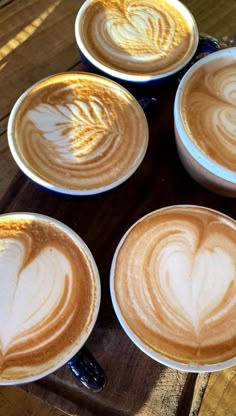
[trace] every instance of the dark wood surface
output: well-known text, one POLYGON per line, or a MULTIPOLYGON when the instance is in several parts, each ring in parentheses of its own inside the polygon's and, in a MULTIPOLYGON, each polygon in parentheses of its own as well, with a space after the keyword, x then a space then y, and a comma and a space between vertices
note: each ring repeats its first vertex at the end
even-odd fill
MULTIPOLYGON (((222 197, 203 188, 191 179, 180 163, 176 150, 173 127, 173 102, 177 82, 149 91, 139 91, 139 95, 150 93, 158 98, 156 108, 148 118, 150 133, 149 146, 143 162, 135 174, 122 185, 105 193, 88 197, 70 197, 50 192, 38 186, 19 171, 11 157, 7 143, 6 129, 9 113, 16 99, 28 86, 47 75, 67 70, 86 70, 80 61, 74 38, 74 19, 79 8, 83 1, 38 0, 32 1, 15 0, 0 10, 0 87, 0 213, 21 211, 42 213, 58 219, 68 225, 80 235, 92 251, 100 272, 102 291, 101 307, 96 325, 88 341, 87 345, 105 370, 109 381, 104 391, 98 394, 91 393, 81 386, 66 367, 39 381, 22 386, 25 390, 72 415, 86 416, 109 415, 169 416, 176 415, 197 415, 199 410, 209 374, 189 374, 170 369, 157 363, 145 355, 132 344, 118 323, 112 307, 109 289, 109 272, 114 251, 124 232, 137 220, 144 215, 161 207, 178 204, 195 204, 216 209, 236 219, 236 200, 222 197)), ((217 36, 229 33, 236 22, 236 1, 217 2, 188 0, 184 2, 194 14, 201 30, 217 36), (218 28, 218 32, 209 32, 208 28, 218 28)))

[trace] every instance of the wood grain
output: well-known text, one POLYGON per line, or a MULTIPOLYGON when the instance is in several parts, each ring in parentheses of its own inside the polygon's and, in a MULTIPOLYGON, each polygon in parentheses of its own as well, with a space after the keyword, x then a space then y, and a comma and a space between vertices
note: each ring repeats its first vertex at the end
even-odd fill
POLYGON ((199 416, 211 415, 218 416, 235 416, 236 414, 236 367, 229 369, 224 371, 213 373, 210 378, 208 383, 203 402, 200 409, 199 416))
POLYGON ((216 37, 221 37, 232 33, 236 33, 236 4, 235 0, 185 0, 181 2, 183 2, 190 10, 194 16, 197 22, 198 26, 200 32, 204 32, 216 37))
POLYGON ((69 0, 65 1, 59 0, 16 0, 0 10, 0 20, 1 24, 0 35, 0 83, 1 89, 0 112, 0 120, 8 115, 15 101, 27 88, 40 79, 54 73, 67 70, 71 67, 78 61, 79 57, 78 49, 74 37, 74 23, 76 15, 83 1, 81 0, 69 0))
POLYGON ((66 414, 57 409, 53 408, 41 400, 34 398, 20 389, 13 387, 0 387, 0 416, 59 416, 63 416, 66 414))

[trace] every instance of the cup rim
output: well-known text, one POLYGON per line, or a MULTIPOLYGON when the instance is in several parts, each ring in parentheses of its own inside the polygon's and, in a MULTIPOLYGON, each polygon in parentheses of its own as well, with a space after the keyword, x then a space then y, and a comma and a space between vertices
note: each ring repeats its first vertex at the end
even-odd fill
POLYGON ((17 165, 26 176, 39 185, 51 191, 67 195, 76 196, 87 196, 94 195, 106 192, 115 188, 122 184, 132 176, 140 166, 146 154, 149 140, 149 128, 146 115, 143 109, 138 101, 131 92, 117 82, 106 77, 105 76, 83 71, 71 71, 67 72, 61 72, 50 75, 39 80, 24 91, 19 97, 12 108, 9 118, 7 128, 7 132, 8 144, 12 155, 17 165), (145 140, 145 144, 137 159, 135 164, 121 176, 109 184, 101 186, 88 188, 67 188, 53 183, 49 180, 44 179, 32 170, 30 165, 27 164, 21 156, 14 138, 14 128, 16 116, 21 104, 27 95, 39 84, 51 78, 54 78, 62 76, 69 76, 72 74, 77 74, 83 76, 94 78, 113 85, 126 95, 132 97, 132 100, 143 115, 143 119, 145 126, 146 135, 145 140))
POLYGON ((33 376, 29 376, 18 379, 0 379, 0 386, 22 384, 39 380, 40 379, 51 374, 63 366, 84 346, 95 326, 100 308, 101 300, 101 285, 99 272, 94 258, 89 248, 82 238, 71 228, 64 223, 50 216, 33 212, 14 212, 8 213, 0 214, 0 218, 6 218, 33 219, 42 221, 46 223, 52 224, 67 234, 73 241, 83 252, 92 269, 95 286, 94 307, 91 316, 92 317, 89 325, 87 329, 78 340, 78 342, 74 343, 70 350, 60 362, 55 361, 55 365, 53 365, 48 369, 33 376))
POLYGON ((232 56, 236 58, 236 47, 231 47, 216 51, 202 58, 192 65, 186 72, 180 81, 180 82, 176 91, 174 103, 174 115, 175 127, 179 137, 185 148, 195 160, 201 164, 204 168, 221 179, 223 179, 234 184, 236 183, 236 172, 224 167, 203 153, 197 145, 193 143, 186 131, 182 117, 179 110, 183 92, 186 81, 201 67, 206 63, 213 61, 221 57, 228 56, 232 56))
POLYGON ((197 24, 193 15, 189 9, 181 1, 177 0, 172 0, 172 3, 178 7, 188 19, 189 23, 191 21, 192 26, 194 34, 193 48, 191 54, 182 61, 181 61, 180 65, 171 70, 166 72, 166 73, 146 75, 140 74, 127 74, 123 71, 112 68, 104 64, 97 59, 89 52, 85 46, 81 35, 80 34, 80 29, 81 25, 80 22, 87 8, 94 0, 85 0, 85 1, 80 8, 76 16, 74 28, 75 32, 75 36, 76 42, 80 50, 87 60, 93 65, 105 74, 111 76, 120 80, 131 82, 145 83, 151 81, 155 81, 162 80, 177 73, 182 69, 190 62, 196 51, 198 46, 199 38, 199 33, 198 29, 197 24))
POLYGON ((117 318, 121 326, 131 341, 144 353, 155 361, 174 369, 181 371, 195 373, 213 372, 225 369, 231 367, 236 364, 236 357, 224 361, 219 363, 209 364, 184 363, 173 360, 155 351, 141 340, 130 327, 125 319, 119 306, 115 292, 115 269, 117 256, 122 245, 128 235, 136 225, 155 213, 181 208, 206 210, 220 215, 231 222, 236 222, 233 218, 214 209, 199 205, 189 204, 178 204, 176 205, 166 206, 150 212, 146 214, 133 223, 123 235, 120 240, 115 250, 112 261, 110 271, 110 294, 113 307, 117 318))

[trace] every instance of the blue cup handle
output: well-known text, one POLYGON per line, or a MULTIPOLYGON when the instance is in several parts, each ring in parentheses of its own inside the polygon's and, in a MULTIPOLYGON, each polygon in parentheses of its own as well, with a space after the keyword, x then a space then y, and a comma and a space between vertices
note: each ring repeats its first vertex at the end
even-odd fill
POLYGON ((223 47, 224 47, 221 41, 214 38, 204 33, 200 33, 199 37, 199 41, 197 49, 193 57, 186 67, 182 68, 184 69, 180 71, 178 78, 179 82, 183 76, 191 66, 202 58, 207 55, 215 52, 219 50, 223 47))
POLYGON ((106 376, 103 370, 97 362, 93 356, 86 347, 82 347, 76 355, 70 360, 67 363, 68 368, 72 371, 75 376, 85 387, 94 392, 100 392, 105 387, 106 381, 106 376))
POLYGON ((156 97, 148 96, 143 96, 137 99, 143 110, 148 118, 152 116, 157 108, 158 101, 156 97))

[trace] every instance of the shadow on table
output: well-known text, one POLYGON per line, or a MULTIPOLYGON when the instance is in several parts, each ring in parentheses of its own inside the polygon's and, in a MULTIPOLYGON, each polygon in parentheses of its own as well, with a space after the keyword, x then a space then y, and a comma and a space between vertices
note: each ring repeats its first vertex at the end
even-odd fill
POLYGON ((74 35, 74 20, 82 1, 69 0, 65 2, 61 0, 41 0, 33 2, 12 2, 0 10, 1 29, 2 27, 0 38, 0 89, 5 93, 1 95, 0 108, 0 119, 8 115, 13 105, 17 99, 26 89, 39 80, 51 74, 68 70, 74 64, 78 61, 79 57, 74 35))

